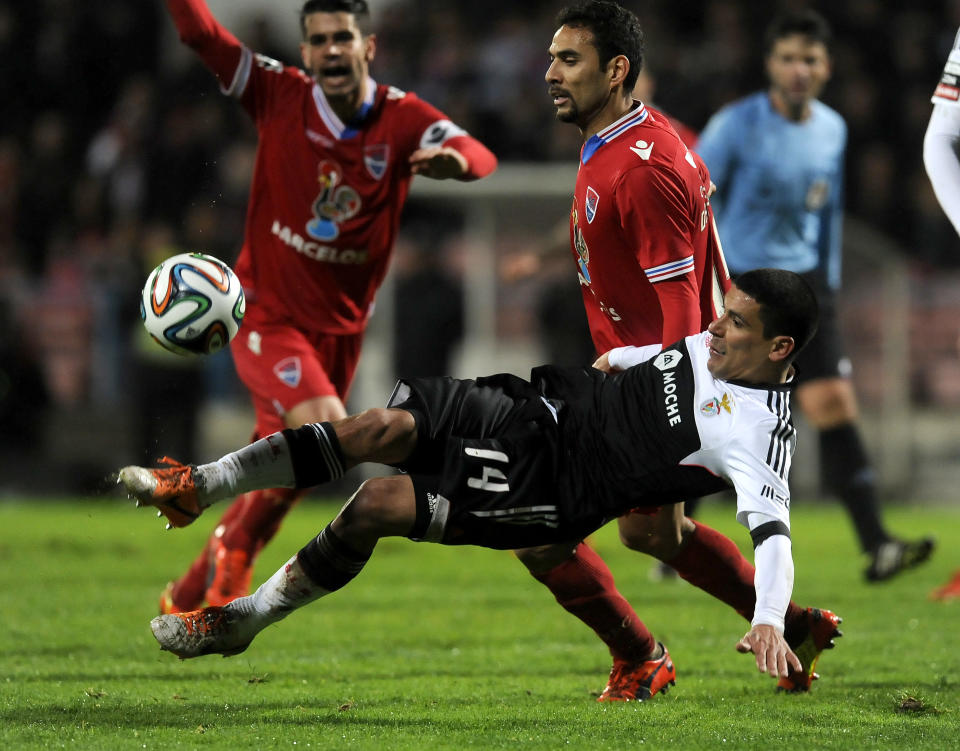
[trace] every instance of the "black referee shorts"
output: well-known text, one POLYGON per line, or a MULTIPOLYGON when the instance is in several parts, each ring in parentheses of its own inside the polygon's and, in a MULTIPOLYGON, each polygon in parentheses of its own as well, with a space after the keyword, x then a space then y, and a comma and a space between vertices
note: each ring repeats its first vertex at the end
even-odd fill
POLYGON ((808 272, 801 275, 811 286, 817 297, 820 312, 818 328, 813 338, 797 357, 797 372, 796 381, 798 385, 820 379, 846 377, 850 375, 851 367, 849 359, 844 353, 844 348, 837 318, 836 299, 835 291, 829 287, 822 275, 817 272, 808 272))
MULTIPOLYGON (((819 308, 819 321, 816 334, 798 356, 795 363, 797 372, 795 381, 797 385, 812 381, 829 378, 848 377, 851 371, 850 359, 844 354, 844 348, 837 318, 835 291, 829 286, 822 272, 815 270, 800 274, 811 287, 816 297, 819 308)), ((738 274, 733 274, 731 279, 735 282, 738 274)))
POLYGON ((596 514, 586 513, 559 491, 563 480, 559 447, 559 431, 554 413, 530 383, 508 373, 475 380, 444 378, 415 378, 400 380, 387 406, 409 411, 417 422, 418 444, 412 455, 398 467, 410 474, 416 494, 417 519, 409 538, 446 544, 471 544, 500 550, 579 540, 607 521, 596 514))

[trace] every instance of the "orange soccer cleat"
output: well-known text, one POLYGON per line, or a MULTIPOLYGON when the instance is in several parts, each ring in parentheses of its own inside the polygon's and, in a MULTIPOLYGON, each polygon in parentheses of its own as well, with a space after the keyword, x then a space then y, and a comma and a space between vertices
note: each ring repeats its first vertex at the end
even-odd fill
POLYGON ((813 681, 820 677, 814 671, 819 658, 824 649, 832 649, 835 645, 833 639, 841 637, 842 633, 838 627, 843 620, 831 611, 812 608, 808 608, 806 613, 808 632, 803 641, 793 650, 800 660, 803 667, 801 671, 790 670, 788 675, 779 679, 776 690, 796 693, 809 691, 813 681))
POLYGON ((159 516, 166 516, 168 523, 167 528, 186 527, 202 514, 203 507, 199 504, 196 465, 185 465, 167 457, 162 457, 159 462, 168 465, 167 468, 148 468, 136 466, 128 466, 121 469, 118 474, 118 484, 123 484, 130 497, 136 499, 138 506, 147 505, 157 507, 159 516))
POLYGON ((247 595, 250 589, 253 571, 251 556, 245 549, 229 549, 219 542, 216 546, 211 562, 212 570, 212 576, 205 595, 206 601, 211 605, 222 606, 239 597, 247 595))
POLYGON ((645 701, 660 692, 666 693, 676 682, 676 671, 668 650, 660 643, 659 645, 663 651, 660 658, 633 664, 624 660, 615 659, 607 684, 597 701, 601 702, 616 701, 645 701))
POLYGON ((247 648, 259 629, 245 623, 244 617, 235 611, 219 607, 208 607, 194 611, 157 616, 151 622, 151 630, 163 650, 170 651, 182 660, 210 654, 220 654, 225 657, 239 654, 247 648))

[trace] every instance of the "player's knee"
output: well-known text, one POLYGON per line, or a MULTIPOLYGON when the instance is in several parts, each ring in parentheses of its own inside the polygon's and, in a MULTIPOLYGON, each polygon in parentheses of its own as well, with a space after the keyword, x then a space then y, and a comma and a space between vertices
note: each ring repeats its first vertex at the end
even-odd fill
POLYGON ((409 512, 400 488, 394 477, 383 477, 365 480, 340 512, 339 519, 357 533, 367 536, 384 536, 397 533, 396 528, 399 520, 408 518, 409 512))
POLYGON ((634 515, 627 523, 620 524, 618 529, 621 542, 629 549, 656 557, 663 560, 673 557, 679 550, 681 542, 681 531, 678 525, 671 519, 667 518, 661 519, 651 516, 634 515))
POLYGON ((518 549, 513 551, 516 556, 526 567, 530 572, 535 574, 549 571, 572 557, 576 549, 576 544, 557 544, 518 549))
POLYGON ((619 536, 621 543, 631 550, 644 553, 649 553, 654 535, 652 530, 642 529, 632 526, 628 528, 619 527, 619 536))

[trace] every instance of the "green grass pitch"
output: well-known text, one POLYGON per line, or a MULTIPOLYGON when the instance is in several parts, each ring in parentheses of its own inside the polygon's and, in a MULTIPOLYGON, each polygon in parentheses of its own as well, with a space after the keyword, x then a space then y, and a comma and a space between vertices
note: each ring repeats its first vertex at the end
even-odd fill
MULTIPOLYGON (((117 498, 52 502, 6 500, 0 508, 0 749, 306 749, 775 749, 960 749, 960 603, 930 603, 926 594, 960 565, 960 509, 894 508, 887 513, 891 527, 907 535, 935 532, 940 546, 931 562, 884 585, 865 585, 848 520, 837 507, 796 502, 792 513, 797 603, 832 608, 844 617, 844 637, 820 661, 821 678, 809 695, 775 695, 773 680, 757 673, 751 658, 732 649, 747 624, 729 609, 683 582, 650 582, 651 560, 621 548, 611 524, 592 539, 611 566, 621 590, 675 657, 678 686, 645 704, 601 705, 595 702, 610 666, 606 650, 588 629, 566 614, 507 552, 384 541, 355 582, 263 632, 245 654, 229 659, 210 657, 183 662, 159 650, 148 629, 161 587, 197 553, 220 508, 188 529, 166 532, 152 513, 117 498)), ((334 516, 338 504, 310 499, 297 508, 258 563, 256 582, 269 575, 334 516)), ((746 547, 750 541, 726 501, 709 501, 702 518, 746 547)))

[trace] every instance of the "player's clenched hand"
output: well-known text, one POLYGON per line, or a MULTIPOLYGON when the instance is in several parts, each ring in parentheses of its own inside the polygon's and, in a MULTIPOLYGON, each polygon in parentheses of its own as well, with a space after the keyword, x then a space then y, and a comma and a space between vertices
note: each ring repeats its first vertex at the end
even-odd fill
POLYGON ((786 642, 781 631, 772 626, 762 624, 753 627, 736 645, 737 652, 746 653, 752 652, 755 656, 757 666, 759 671, 768 673, 774 677, 787 676, 790 666, 799 671, 803 669, 799 659, 790 648, 786 642))
POLYGON ((457 151, 449 147, 435 146, 419 149, 412 154, 409 159, 413 174, 417 174, 436 179, 446 179, 459 177, 466 173, 468 165, 465 157, 457 151))

